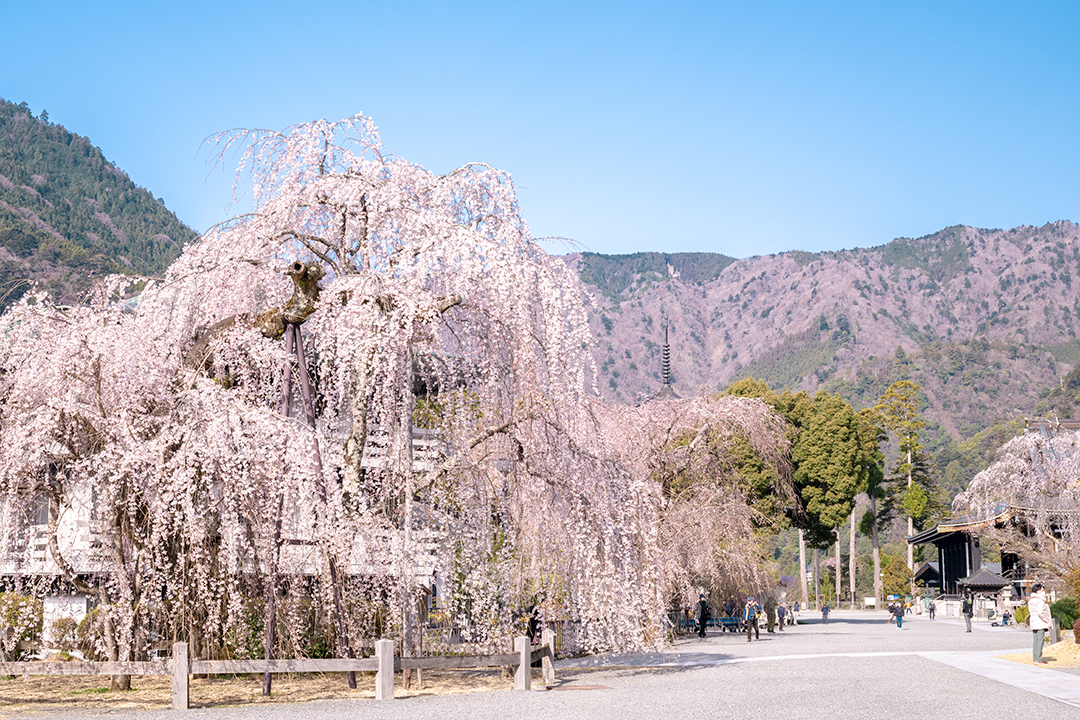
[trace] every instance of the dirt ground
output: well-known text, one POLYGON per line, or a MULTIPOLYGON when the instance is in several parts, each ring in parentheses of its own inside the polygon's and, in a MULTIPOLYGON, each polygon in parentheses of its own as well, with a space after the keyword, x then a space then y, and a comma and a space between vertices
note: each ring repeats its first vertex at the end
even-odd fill
MULTIPOLYGON (((43 715, 54 709, 161 709, 171 707, 171 676, 133 676, 131 691, 113 693, 108 691, 109 678, 99 676, 30 676, 0 680, 0 715, 40 711, 43 715)), ((351 698, 374 698, 374 673, 357 673, 357 690, 349 690, 344 673, 276 675, 273 681, 273 692, 269 698, 261 696, 262 678, 257 675, 192 677, 189 693, 190 705, 195 708, 270 703, 290 703, 351 698)), ((503 679, 499 669, 439 671, 426 670, 422 672, 422 685, 418 688, 414 675, 411 690, 404 691, 401 674, 397 674, 395 693, 397 697, 507 690, 513 687, 513 679, 503 679)), ((539 682, 539 675, 534 672, 534 682, 539 682)))
MULTIPOLYGON (((1046 667, 1050 669, 1059 668, 1080 668, 1080 646, 1075 643, 1073 639, 1069 637, 1055 644, 1044 647, 1043 658, 1047 663, 1046 667)), ((1025 664, 1034 665, 1031 652, 1003 655, 997 657, 1025 664)))

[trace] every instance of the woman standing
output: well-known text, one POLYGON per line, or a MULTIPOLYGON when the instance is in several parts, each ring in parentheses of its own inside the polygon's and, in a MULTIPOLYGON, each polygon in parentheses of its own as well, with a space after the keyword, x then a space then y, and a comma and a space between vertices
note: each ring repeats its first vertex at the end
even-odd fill
POLYGON ((1029 611, 1029 623, 1033 633, 1033 663, 1038 664, 1048 664, 1042 658, 1042 653, 1045 635, 1050 626, 1051 620, 1051 613, 1041 584, 1036 583, 1032 587, 1032 594, 1027 603, 1029 611))

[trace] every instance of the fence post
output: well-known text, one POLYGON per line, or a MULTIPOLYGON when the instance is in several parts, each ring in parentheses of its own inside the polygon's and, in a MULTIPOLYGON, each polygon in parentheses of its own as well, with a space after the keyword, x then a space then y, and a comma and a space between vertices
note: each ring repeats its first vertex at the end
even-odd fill
POLYGON ((177 642, 172 645, 172 709, 185 710, 189 709, 189 667, 188 642, 177 642))
POLYGON ((1059 641, 1059 637, 1060 627, 1059 622, 1057 618, 1052 618, 1050 630, 1049 634, 1050 638, 1050 644, 1055 644, 1059 641))
POLYGON ((531 690, 531 645, 528 637, 524 636, 519 636, 514 639, 514 648, 518 655, 518 663, 515 671, 514 682, 514 690, 531 690))
POLYGON ((548 648, 548 653, 542 659, 542 669, 543 681, 545 685, 554 685, 555 681, 555 675, 553 662, 555 657, 555 631, 551 629, 545 629, 542 633, 542 644, 548 648))
POLYGON ((378 661, 378 668, 375 680, 375 700, 381 700, 394 699, 394 641, 387 639, 380 639, 375 642, 375 654, 378 661))

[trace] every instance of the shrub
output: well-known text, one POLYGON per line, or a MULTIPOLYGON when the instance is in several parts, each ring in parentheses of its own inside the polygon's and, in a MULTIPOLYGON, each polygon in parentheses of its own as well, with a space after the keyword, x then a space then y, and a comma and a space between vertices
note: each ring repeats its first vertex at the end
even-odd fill
POLYGON ((77 621, 70 617, 59 617, 50 624, 50 634, 53 639, 52 645, 64 652, 70 652, 77 647, 77 635, 78 625, 77 621))
POLYGON ((76 636, 78 648, 87 661, 103 661, 108 659, 102 624, 102 620, 99 608, 93 608, 80 622, 76 630, 76 636))
POLYGON ((1016 608, 1014 616, 1015 620, 1017 624, 1024 624, 1028 621, 1029 611, 1026 606, 1021 606, 1016 608))
POLYGON ((40 644, 41 640, 43 617, 43 602, 38 599, 13 593, 0 593, 0 647, 6 661, 20 661, 29 656, 32 651, 25 647, 20 650, 20 643, 40 644))
POLYGON ((1061 628, 1067 628, 1072 627, 1080 616, 1080 599, 1072 597, 1066 597, 1050 605, 1051 615, 1053 618, 1057 619, 1061 628))

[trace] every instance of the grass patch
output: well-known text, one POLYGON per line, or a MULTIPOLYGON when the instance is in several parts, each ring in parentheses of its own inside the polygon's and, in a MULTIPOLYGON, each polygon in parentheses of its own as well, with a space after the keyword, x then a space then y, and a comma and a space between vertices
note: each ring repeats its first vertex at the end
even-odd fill
POLYGON ((1073 365, 1080 364, 1080 344, 1076 340, 1071 342, 1059 345, 1047 346, 1042 346, 1041 349, 1050 352, 1054 356, 1056 361, 1073 365))

